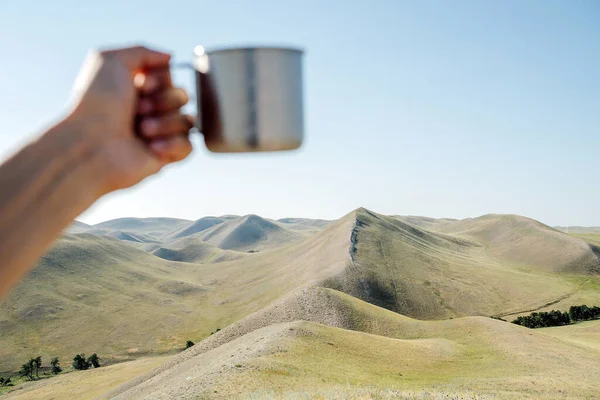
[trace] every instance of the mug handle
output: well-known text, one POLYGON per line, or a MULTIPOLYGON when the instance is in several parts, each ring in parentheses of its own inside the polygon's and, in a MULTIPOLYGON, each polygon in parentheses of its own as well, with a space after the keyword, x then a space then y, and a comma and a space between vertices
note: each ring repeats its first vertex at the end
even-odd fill
POLYGON ((189 62, 175 62, 170 64, 170 69, 187 69, 192 70, 195 74, 195 80, 196 88, 195 95, 190 95, 191 100, 195 101, 196 105, 196 114, 194 120, 194 127, 198 130, 199 134, 202 130, 201 124, 202 118, 200 103, 201 105, 201 91, 199 86, 198 75, 197 75, 199 71, 195 68, 194 64, 189 62))

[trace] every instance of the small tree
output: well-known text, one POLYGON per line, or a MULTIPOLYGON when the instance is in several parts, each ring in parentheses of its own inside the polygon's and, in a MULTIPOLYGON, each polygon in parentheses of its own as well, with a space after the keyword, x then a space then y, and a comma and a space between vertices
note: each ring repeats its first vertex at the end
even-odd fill
POLYGON ((59 364, 59 359, 60 358, 56 357, 51 360, 52 372, 54 375, 58 374, 63 371, 62 370, 59 364))
POLYGON ((90 364, 88 360, 86 360, 84 352, 80 354, 77 354, 73 359, 72 367, 76 370, 87 370, 90 366, 90 364))
POLYGON ((33 360, 33 365, 35 368, 36 376, 39 377, 39 370, 42 366, 42 360, 41 356, 39 356, 34 359, 33 360))
POLYGON ((8 378, 4 379, 3 377, 0 377, 0 386, 12 386, 11 379, 12 378, 8 378))
POLYGON ((33 379, 33 365, 30 361, 22 365, 22 367, 18 374, 21 376, 27 378, 31 380, 33 379))
POLYGON ((100 366, 98 354, 94 353, 87 359, 88 367, 91 365, 95 368, 101 367, 100 366))
POLYGON ((193 341, 189 340, 186 343, 186 345, 185 349, 187 349, 195 345, 195 343, 193 341))

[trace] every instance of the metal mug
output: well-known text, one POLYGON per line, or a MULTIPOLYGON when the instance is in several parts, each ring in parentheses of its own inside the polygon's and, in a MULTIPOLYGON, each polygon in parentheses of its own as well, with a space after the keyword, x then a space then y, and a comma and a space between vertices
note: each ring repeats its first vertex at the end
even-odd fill
POLYGON ((304 133, 302 62, 303 51, 298 49, 278 47, 260 47, 226 48, 205 51, 203 47, 197 45, 192 65, 196 76, 196 101, 197 109, 196 126, 203 135, 206 146, 210 151, 223 153, 244 152, 280 151, 297 149, 302 144, 304 133))

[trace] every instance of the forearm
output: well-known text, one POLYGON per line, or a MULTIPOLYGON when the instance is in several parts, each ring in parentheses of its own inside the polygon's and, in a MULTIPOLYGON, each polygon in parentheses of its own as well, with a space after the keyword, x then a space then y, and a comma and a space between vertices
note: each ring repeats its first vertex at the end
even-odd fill
POLYGON ((73 122, 64 121, 50 129, 38 139, 24 148, 0 167, 0 299, 29 271, 68 225, 81 213, 94 203, 101 194, 100 185, 103 168, 92 141, 85 141, 82 132, 77 132, 78 128, 73 122))

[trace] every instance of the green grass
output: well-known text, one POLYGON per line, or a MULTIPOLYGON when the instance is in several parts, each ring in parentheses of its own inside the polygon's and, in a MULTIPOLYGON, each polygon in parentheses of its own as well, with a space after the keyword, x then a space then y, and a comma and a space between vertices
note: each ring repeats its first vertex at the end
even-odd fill
POLYGON ((570 236, 576 237, 584 240, 594 245, 599 246, 600 246, 600 233, 569 233, 570 236))

